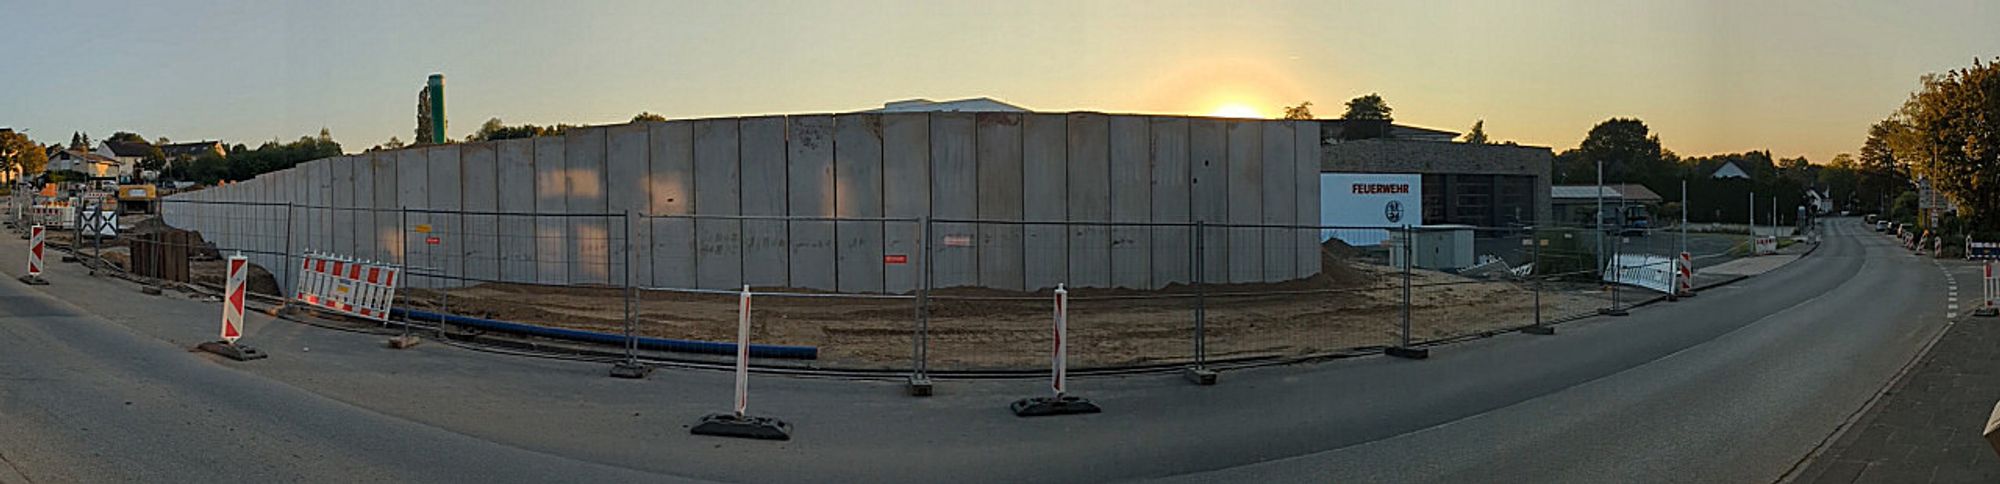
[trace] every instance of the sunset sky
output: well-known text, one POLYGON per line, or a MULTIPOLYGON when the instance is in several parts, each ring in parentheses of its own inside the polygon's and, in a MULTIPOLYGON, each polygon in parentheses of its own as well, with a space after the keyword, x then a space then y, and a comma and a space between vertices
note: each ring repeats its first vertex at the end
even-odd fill
POLYGON ((1207 2, 567 1, 409 2, 380 0, 149 2, 0 0, 6 60, 0 88, 0 121, 44 142, 66 141, 73 130, 103 138, 120 129, 181 140, 218 138, 249 144, 316 133, 324 125, 350 152, 413 133, 415 95, 430 72, 446 74, 451 137, 462 137, 491 116, 513 123, 615 124, 643 110, 679 117, 854 111, 901 99, 988 96, 1037 110, 1209 114, 1234 103, 1274 117, 1282 106, 1310 100, 1321 117, 1337 117, 1345 100, 1375 91, 1388 100, 1401 123, 1462 131, 1481 118, 1493 138, 1567 150, 1595 123, 1612 116, 1641 117, 1673 151, 1687 155, 1762 149, 1821 162, 1860 145, 1868 125, 1890 113, 1924 75, 2000 54, 2000 1, 1392 1, 1207 2))

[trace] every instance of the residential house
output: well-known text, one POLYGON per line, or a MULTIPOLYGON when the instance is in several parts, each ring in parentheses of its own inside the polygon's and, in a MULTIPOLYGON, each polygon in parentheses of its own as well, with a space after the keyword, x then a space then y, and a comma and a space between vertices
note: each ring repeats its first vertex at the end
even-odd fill
POLYGON ((159 146, 165 157, 170 160, 189 160, 197 158, 204 154, 211 153, 218 156, 227 156, 227 150, 224 144, 219 141, 210 140, 206 141, 167 144, 159 146))
POLYGON ((49 158, 47 169, 51 171, 73 171, 82 173, 91 178, 103 178, 107 179, 119 177, 121 172, 121 162, 117 159, 90 151, 64 149, 56 151, 49 158))
POLYGON ((113 177, 124 179, 130 179, 136 175, 138 166, 153 149, 152 145, 145 143, 102 141, 94 153, 117 161, 118 165, 113 177))

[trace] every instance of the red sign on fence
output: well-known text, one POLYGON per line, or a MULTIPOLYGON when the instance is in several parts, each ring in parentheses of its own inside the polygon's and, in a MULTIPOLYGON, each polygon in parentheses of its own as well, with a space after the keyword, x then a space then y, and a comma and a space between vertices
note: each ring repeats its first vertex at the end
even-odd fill
POLYGON ((425 241, 427 245, 441 245, 441 238, 436 236, 427 237, 425 241))
POLYGON ((884 255, 883 260, 884 264, 906 264, 908 261, 908 255, 893 254, 891 255, 884 255))

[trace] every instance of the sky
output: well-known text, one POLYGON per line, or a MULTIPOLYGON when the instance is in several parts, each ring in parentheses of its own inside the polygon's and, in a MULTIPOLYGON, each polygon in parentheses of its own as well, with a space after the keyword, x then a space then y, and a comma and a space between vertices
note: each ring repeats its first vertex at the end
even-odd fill
POLYGON ((745 1, 180 1, 0 0, 0 47, 0 125, 23 129, 40 142, 65 142, 75 130, 103 139, 119 129, 178 140, 218 139, 249 144, 316 134, 324 126, 352 153, 396 137, 412 139, 416 95, 429 73, 445 73, 450 136, 460 139, 490 117, 512 124, 612 124, 646 110, 672 118, 856 111, 898 99, 990 97, 1037 110, 1206 115, 1234 104, 1274 117, 1286 106, 1309 100, 1319 117, 1338 117, 1346 99, 1379 92, 1401 123, 1463 132, 1480 119, 1493 139, 1568 150, 1596 123, 1615 116, 1646 121, 1669 149, 1686 156, 1762 149, 1821 162, 1859 147, 1869 125, 1892 112, 1925 75, 2000 56, 2000 2, 1983 0, 1849 1, 1611 0, 1421 1, 745 1))

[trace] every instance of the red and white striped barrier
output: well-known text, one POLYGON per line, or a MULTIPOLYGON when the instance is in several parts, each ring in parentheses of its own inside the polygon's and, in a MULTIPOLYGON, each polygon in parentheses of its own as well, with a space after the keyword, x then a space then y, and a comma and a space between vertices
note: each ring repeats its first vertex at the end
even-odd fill
POLYGON ((222 317, 221 341, 209 342, 198 345, 197 349, 214 353, 239 361, 262 359, 269 356, 255 348, 236 343, 244 335, 245 309, 247 294, 247 276, 249 272, 249 259, 237 253, 227 259, 227 275, 225 280, 222 317))
POLYGON ((788 423, 769 417, 756 417, 747 415, 747 386, 752 293, 749 286, 745 285, 739 295, 739 309, 735 379, 735 398, 732 413, 707 415, 696 425, 690 429, 693 434, 773 440, 790 440, 791 427, 788 423))
POLYGON ((1677 271, 1679 280, 1678 285, 1679 295, 1686 296, 1692 294, 1692 283, 1694 276, 1692 269, 1692 261, 1691 254, 1687 252, 1681 252, 1677 261, 1677 271))
POLYGON ((2000 298, 2000 278, 1996 278, 1994 262, 1988 261, 1983 264, 1984 271, 1982 281, 1982 302, 1977 311, 1981 315, 2000 315, 2000 313, 1996 313, 1995 300, 2000 298))
POLYGON ((747 409, 747 379, 748 341, 751 316, 751 305, 752 293, 746 284, 739 295, 739 309, 735 379, 735 398, 733 410, 735 415, 739 418, 745 417, 747 409))
POLYGON ((60 230, 67 230, 74 224, 75 208, 66 204, 60 205, 45 204, 34 206, 28 209, 28 214, 31 220, 41 225, 60 230))
POLYGON ((1067 358, 1067 311, 1068 291, 1060 284, 1054 292, 1054 337, 1052 355, 1052 388, 1056 397, 1061 398, 1065 393, 1067 358))
POLYGON ((1766 255, 1775 254, 1778 249, 1778 241, 1776 237, 1770 237, 1758 237, 1755 241, 1755 255, 1766 255))
POLYGON ((1054 392, 1053 397, 1034 397, 1016 401, 1010 407, 1017 416, 1025 417, 1089 413, 1097 413, 1102 410, 1091 401, 1068 394, 1066 386, 1067 350, 1068 346, 1067 327, 1068 290, 1060 283, 1054 292, 1054 320, 1052 358, 1052 376, 1051 387, 1054 392))
POLYGON ((304 255, 293 300, 307 305, 375 321, 387 321, 392 309, 400 270, 393 266, 372 262, 355 260, 331 254, 309 252, 304 255))
POLYGON ((46 285, 47 281, 40 276, 44 270, 45 234, 45 227, 41 225, 31 225, 30 230, 30 243, 27 260, 27 273, 18 280, 30 285, 46 285))

